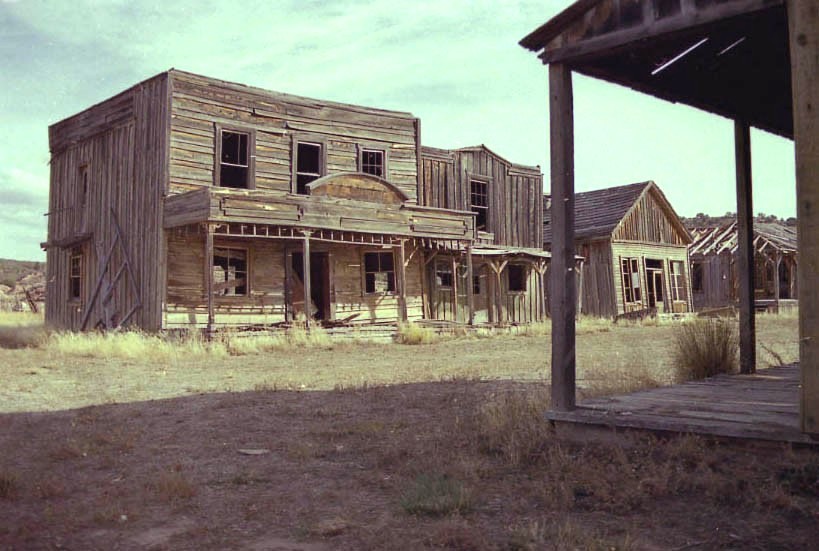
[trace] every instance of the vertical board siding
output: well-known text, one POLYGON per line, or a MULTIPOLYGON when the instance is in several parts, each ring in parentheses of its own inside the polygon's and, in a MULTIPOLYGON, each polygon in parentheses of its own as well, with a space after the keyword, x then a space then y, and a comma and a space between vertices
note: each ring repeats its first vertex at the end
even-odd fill
MULTIPOLYGON (((78 115, 50 127, 50 141, 52 150, 49 210, 49 243, 69 241, 75 236, 85 234, 91 237, 78 246, 84 254, 81 302, 68 299, 68 265, 71 248, 48 247, 48 282, 46 322, 56 328, 78 330, 104 266, 102 262, 115 237, 112 208, 118 217, 142 305, 129 322, 151 331, 159 328, 162 284, 159 274, 163 260, 161 213, 161 196, 165 179, 164 153, 165 143, 166 77, 160 75, 78 115), (85 205, 81 204, 80 169, 85 164, 88 168, 88 190, 85 196, 85 205)), ((137 302, 124 275, 114 293, 110 305, 120 319, 137 302)), ((125 258, 122 247, 117 246, 111 258, 111 271, 103 282, 108 283, 125 258)), ((88 327, 92 329, 104 314, 98 298, 89 317, 88 327)))

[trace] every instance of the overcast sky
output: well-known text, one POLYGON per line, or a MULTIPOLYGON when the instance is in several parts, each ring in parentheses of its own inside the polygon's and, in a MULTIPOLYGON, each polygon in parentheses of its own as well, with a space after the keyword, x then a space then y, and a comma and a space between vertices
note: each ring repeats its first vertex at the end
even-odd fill
MULTIPOLYGON (((0 258, 43 259, 38 243, 45 241, 48 188, 48 126, 151 76, 173 67, 218 78, 310 97, 411 112, 422 119, 423 144, 451 148, 483 143, 511 161, 542 166, 549 191, 547 73, 535 55, 516 44, 522 37, 568 5, 567 0, 489 2, 484 0, 330 1, 159 2, 134 0, 67 1, 0 0, 0 258)), ((582 191, 652 179, 659 184, 681 216, 735 212, 732 122, 689 108, 657 100, 620 87, 575 75, 576 189, 582 191)), ((756 130, 753 134, 754 211, 786 217, 795 215, 793 143, 756 130)))

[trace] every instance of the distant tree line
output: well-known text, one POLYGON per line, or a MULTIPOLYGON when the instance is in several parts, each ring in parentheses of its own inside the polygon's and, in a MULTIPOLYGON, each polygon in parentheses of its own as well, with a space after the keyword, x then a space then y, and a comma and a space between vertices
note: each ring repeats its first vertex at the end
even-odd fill
MULTIPOLYGON (((721 226, 736 221, 736 212, 727 212, 721 216, 713 216, 703 213, 699 213, 695 216, 691 218, 681 217, 683 224, 688 228, 721 226)), ((794 216, 786 219, 760 212, 755 218, 755 222, 768 223, 776 223, 787 226, 796 226, 797 220, 794 216)))

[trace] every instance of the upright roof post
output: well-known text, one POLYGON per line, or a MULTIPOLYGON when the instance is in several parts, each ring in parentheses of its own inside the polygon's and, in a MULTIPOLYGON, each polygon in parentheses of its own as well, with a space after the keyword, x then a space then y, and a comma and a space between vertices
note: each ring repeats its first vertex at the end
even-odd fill
POLYGON ((551 381, 552 408, 557 411, 569 411, 575 407, 576 382, 575 367, 575 339, 576 295, 574 230, 574 171, 573 96, 571 69, 564 64, 550 64, 549 69, 549 89, 551 182, 552 201, 551 206, 552 240, 550 286, 550 297, 552 322, 551 381))
POLYGON ((303 231, 303 281, 304 303, 305 325, 309 328, 312 324, 312 311, 311 278, 310 238, 311 231, 303 231))
POLYGON ((799 260, 797 266, 798 280, 801 392, 801 427, 803 432, 819 434, 819 287, 815 283, 819 278, 819 215, 816 210, 819 205, 819 54, 819 0, 787 0, 789 31, 795 151, 799 260))
POLYGON ((740 372, 744 374, 754 373, 756 369, 755 344, 754 283, 753 211, 752 198, 751 155, 750 126, 743 121, 735 121, 735 151, 737 206, 737 221, 739 302, 740 372))
POLYGON ((212 224, 205 224, 206 233, 204 266, 205 272, 205 284, 207 311, 207 319, 206 334, 207 340, 211 340, 215 318, 214 311, 214 304, 213 297, 214 293, 213 268, 214 246, 214 228, 212 224))

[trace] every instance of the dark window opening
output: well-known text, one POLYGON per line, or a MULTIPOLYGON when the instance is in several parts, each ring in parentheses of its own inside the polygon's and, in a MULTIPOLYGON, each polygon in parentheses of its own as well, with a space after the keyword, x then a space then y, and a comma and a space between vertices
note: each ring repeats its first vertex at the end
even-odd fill
POLYGON ((362 149, 360 165, 361 165, 361 172, 384 178, 384 151, 367 149, 362 149))
POLYGON ((307 185, 321 177, 321 167, 322 145, 320 144, 305 142, 298 142, 297 147, 296 186, 296 193, 301 194, 307 194, 307 185))
POLYGON ((365 293, 391 293, 395 292, 395 277, 393 257, 393 252, 369 252, 364 254, 365 293))
POLYGON ((488 204, 487 183, 474 180, 470 180, 470 210, 476 214, 476 229, 480 231, 486 231, 488 224, 488 204))
POLYGON ((219 185, 223 187, 240 188, 247 188, 249 177, 249 134, 230 131, 221 131, 221 149, 219 185))
POLYGON ((76 249, 71 252, 69 260, 69 298, 73 300, 78 300, 81 298, 82 286, 83 259, 82 250, 76 249))
POLYGON ((453 277, 451 261, 445 260, 436 263, 435 270, 435 281, 437 289, 451 289, 453 286, 453 277))
POLYGON ((473 275, 473 294, 476 295, 480 295, 481 291, 481 277, 478 275, 473 275))
POLYGON ((84 206, 87 202, 88 190, 88 184, 89 178, 88 169, 88 165, 84 165, 79 168, 80 173, 79 177, 80 183, 79 196, 79 202, 80 206, 84 206))
POLYGON ((692 264, 692 290, 695 292, 702 292, 704 289, 703 281, 704 277, 704 268, 702 263, 696 262, 692 264))
POLYGON ((215 296, 246 296, 248 287, 247 280, 247 250, 241 249, 220 247, 214 249, 213 258, 213 288, 215 296))
POLYGON ((641 302, 641 290, 638 258, 626 258, 621 260, 621 267, 622 281, 624 293, 624 299, 626 303, 630 303, 641 302))
POLYGON ((516 264, 510 264, 507 266, 508 282, 508 291, 513 292, 526 292, 526 268, 524 265, 516 264))

